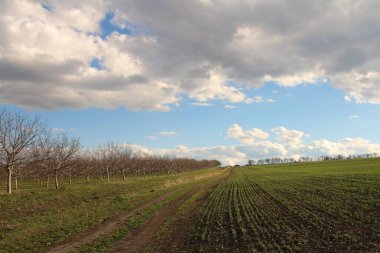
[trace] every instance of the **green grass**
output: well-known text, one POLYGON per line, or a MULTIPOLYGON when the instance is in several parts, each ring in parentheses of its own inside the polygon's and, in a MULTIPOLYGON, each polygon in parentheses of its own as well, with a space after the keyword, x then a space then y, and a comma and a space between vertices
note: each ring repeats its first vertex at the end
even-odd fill
POLYGON ((362 159, 356 160, 332 161, 313 163, 256 166, 235 168, 233 177, 218 186, 212 193, 200 212, 189 250, 195 252, 328 252, 345 252, 349 251, 370 252, 380 252, 380 159, 362 159))
MULTIPOLYGON (((228 171, 224 170, 224 173, 220 173, 205 177, 206 173, 201 177, 198 176, 197 179, 185 184, 181 186, 181 190, 177 192, 163 201, 144 210, 140 215, 136 215, 129 218, 116 230, 114 232, 101 236, 94 241, 84 246, 76 252, 82 253, 91 252, 105 252, 117 242, 125 237, 134 229, 142 225, 154 215, 175 200, 190 190, 195 188, 199 189, 177 210, 177 214, 164 223, 156 232, 156 237, 164 236, 172 222, 176 219, 176 217, 186 211, 185 209, 190 207, 191 204, 205 194, 205 190, 210 183, 211 185, 214 181, 226 176, 228 171)), ((147 252, 158 252, 158 248, 146 249, 147 252)))
POLYGON ((0 252, 40 252, 54 244, 68 239, 118 214, 129 210, 163 193, 191 184, 220 173, 220 169, 209 169, 186 173, 156 177, 136 178, 128 178, 127 181, 116 180, 108 184, 104 182, 96 182, 88 185, 85 180, 76 182, 71 186, 63 181, 61 190, 48 189, 33 182, 24 182, 20 184, 20 189, 9 195, 3 192, 0 193, 0 221, 6 221, 12 228, 0 238, 0 252))

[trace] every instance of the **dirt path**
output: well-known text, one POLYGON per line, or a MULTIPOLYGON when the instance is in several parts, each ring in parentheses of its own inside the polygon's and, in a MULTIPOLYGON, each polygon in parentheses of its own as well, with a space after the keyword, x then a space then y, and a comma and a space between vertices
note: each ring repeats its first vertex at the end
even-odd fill
POLYGON ((207 199, 209 195, 215 187, 215 185, 212 185, 205 190, 202 195, 187 207, 185 211, 180 213, 178 216, 174 217, 173 223, 169 225, 165 234, 155 237, 149 246, 152 252, 179 253, 188 253, 188 245, 190 237, 189 237, 193 231, 194 227, 194 221, 196 221, 198 217, 198 213, 202 205, 207 199))
POLYGON ((191 210, 189 210, 185 213, 180 215, 180 217, 175 217, 177 210, 190 198, 201 189, 199 187, 195 187, 176 199, 163 209, 157 213, 145 224, 135 230, 121 241, 115 244, 107 253, 127 252, 129 253, 138 252, 143 250, 152 243, 155 243, 155 233, 160 226, 170 219, 174 217, 174 223, 168 229, 165 236, 166 243, 162 244, 162 241, 157 243, 162 246, 166 246, 163 252, 173 252, 177 253, 181 252, 185 252, 186 240, 191 227, 193 226, 194 219, 198 210, 203 202, 216 186, 227 178, 231 176, 233 170, 230 170, 229 173, 222 177, 209 183, 205 186, 206 188, 204 195, 199 199, 190 205, 191 210))
MULTIPOLYGON (((176 193, 185 189, 181 188, 174 191, 166 193, 156 198, 145 203, 138 207, 104 222, 98 226, 87 231, 83 234, 47 250, 48 253, 62 253, 71 252, 79 249, 86 244, 91 242, 100 236, 111 233, 119 227, 129 218, 165 200, 176 193)), ((152 238, 156 229, 175 214, 176 210, 198 190, 193 188, 179 198, 175 200, 162 210, 151 218, 146 224, 134 231, 124 239, 118 243, 115 244, 110 250, 110 252, 135 252, 148 244, 152 238)), ((224 180, 231 175, 232 171, 228 174, 211 183, 211 185, 215 185, 224 180)))
POLYGON ((94 228, 79 236, 63 244, 53 247, 46 252, 53 253, 64 253, 73 251, 94 240, 98 237, 105 234, 109 233, 116 229, 122 224, 130 217, 135 215, 141 212, 145 209, 157 204, 179 191, 180 190, 175 191, 166 193, 152 200, 147 202, 140 206, 126 213, 124 213, 115 217, 110 220, 103 223, 99 226, 94 228))
POLYGON ((117 243, 108 251, 109 253, 120 252, 126 252, 130 253, 134 252, 138 252, 148 245, 157 229, 158 228, 173 216, 174 216, 179 207, 187 201, 198 189, 192 189, 180 197, 176 199, 163 209, 156 214, 145 224, 141 227, 135 230, 129 235, 121 241, 117 243))
POLYGON ((166 230, 164 234, 158 236, 154 236, 148 247, 150 251, 154 252, 175 253, 187 253, 188 251, 190 241, 190 235, 193 231, 194 227, 194 221, 196 221, 198 217, 198 213, 202 205, 207 199, 216 186, 230 176, 231 176, 232 170, 228 175, 207 185, 203 190, 203 191, 194 202, 193 202, 182 212, 174 217, 172 222, 166 230))

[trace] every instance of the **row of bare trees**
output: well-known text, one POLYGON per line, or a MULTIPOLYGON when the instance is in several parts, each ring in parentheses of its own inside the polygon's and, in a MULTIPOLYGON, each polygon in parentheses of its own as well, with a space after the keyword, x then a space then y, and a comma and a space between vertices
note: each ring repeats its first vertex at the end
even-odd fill
POLYGON ((315 162, 333 160, 357 159, 371 158, 375 158, 380 157, 379 153, 367 153, 369 154, 364 154, 350 155, 346 156, 341 154, 334 156, 328 156, 328 155, 316 157, 301 157, 297 159, 291 158, 280 158, 278 157, 270 158, 255 160, 249 160, 247 165, 255 165, 276 164, 297 163, 304 163, 315 162))
POLYGON ((140 176, 168 174, 219 166, 219 162, 215 160, 197 160, 166 155, 149 154, 131 148, 125 145, 118 145, 110 142, 91 149, 83 149, 78 138, 69 138, 66 134, 54 132, 45 125, 38 116, 32 117, 2 109, 0 113, 0 177, 6 177, 7 192, 11 193, 13 189, 17 189, 19 178, 33 178, 40 182, 44 177, 47 188, 53 177, 56 190, 60 187, 59 178, 68 178, 71 185, 73 177, 83 177, 89 182, 93 177, 101 178, 105 177, 107 182, 111 182, 111 177, 118 176, 125 180, 127 176, 140 176), (12 180, 15 185, 12 187, 12 180))

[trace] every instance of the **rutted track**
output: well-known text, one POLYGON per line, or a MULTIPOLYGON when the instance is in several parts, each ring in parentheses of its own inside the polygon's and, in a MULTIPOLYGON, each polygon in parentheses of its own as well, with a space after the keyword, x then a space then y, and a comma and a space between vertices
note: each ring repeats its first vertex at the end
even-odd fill
POLYGON ((110 220, 103 223, 99 226, 88 231, 84 234, 77 237, 63 244, 54 247, 46 252, 53 253, 64 253, 73 251, 94 240, 100 236, 111 232, 115 230, 119 226, 124 223, 127 219, 141 212, 145 209, 150 207, 168 198, 180 190, 175 191, 166 193, 152 200, 147 202, 136 208, 126 213, 121 214, 110 220))
POLYGON ((141 227, 133 231, 125 238, 114 245, 108 252, 112 253, 117 252, 138 252, 146 246, 151 240, 157 228, 161 226, 164 222, 172 217, 176 212, 178 208, 190 198, 198 190, 197 188, 185 192, 185 193, 178 198, 173 201, 168 205, 160 211, 153 216, 150 220, 141 227))
POLYGON ((195 180, 202 180, 195 183, 185 185, 181 188, 171 192, 166 193, 154 199, 149 201, 134 209, 119 215, 111 219, 75 238, 57 246, 51 248, 46 252, 57 253, 61 253, 77 251, 82 249, 86 245, 90 244, 102 236, 111 234, 119 228, 123 226, 128 219, 163 202, 171 201, 167 205, 162 208, 142 225, 129 233, 123 240, 116 243, 114 245, 110 250, 112 252, 135 252, 143 247, 148 245, 156 229, 165 222, 171 218, 182 204, 190 198, 202 187, 213 187, 230 176, 232 172, 230 169, 221 173, 217 176, 213 175, 204 177, 200 177, 195 180))

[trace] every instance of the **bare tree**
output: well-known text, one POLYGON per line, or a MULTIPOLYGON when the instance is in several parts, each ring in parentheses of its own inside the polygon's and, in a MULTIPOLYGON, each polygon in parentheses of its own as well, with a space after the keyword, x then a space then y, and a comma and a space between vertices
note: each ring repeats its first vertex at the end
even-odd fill
POLYGON ((59 190, 59 183, 58 178, 59 172, 72 166, 73 162, 80 150, 80 144, 79 139, 75 138, 70 139, 66 134, 62 134, 54 135, 49 130, 41 140, 37 148, 39 153, 41 164, 45 171, 49 182, 49 176, 53 174, 55 181, 55 188, 59 190))
POLYGON ((0 152, 1 168, 6 171, 8 179, 7 182, 7 192, 12 193, 12 175, 16 167, 20 166, 28 161, 29 157, 25 151, 32 146, 37 137, 42 133, 45 128, 39 117, 28 117, 19 113, 10 112, 3 108, 0 112, 0 152))
POLYGON ((128 169, 130 169, 133 162, 133 152, 130 148, 124 147, 120 150, 119 165, 120 170, 121 168, 122 175, 124 182, 126 179, 126 174, 128 173, 128 169))
POLYGON ((106 173, 107 177, 107 183, 111 182, 110 181, 110 176, 112 171, 114 171, 121 153, 120 150, 120 146, 117 145, 111 142, 107 142, 106 144, 100 145, 97 148, 95 153, 99 161, 99 163, 103 171, 106 173))

